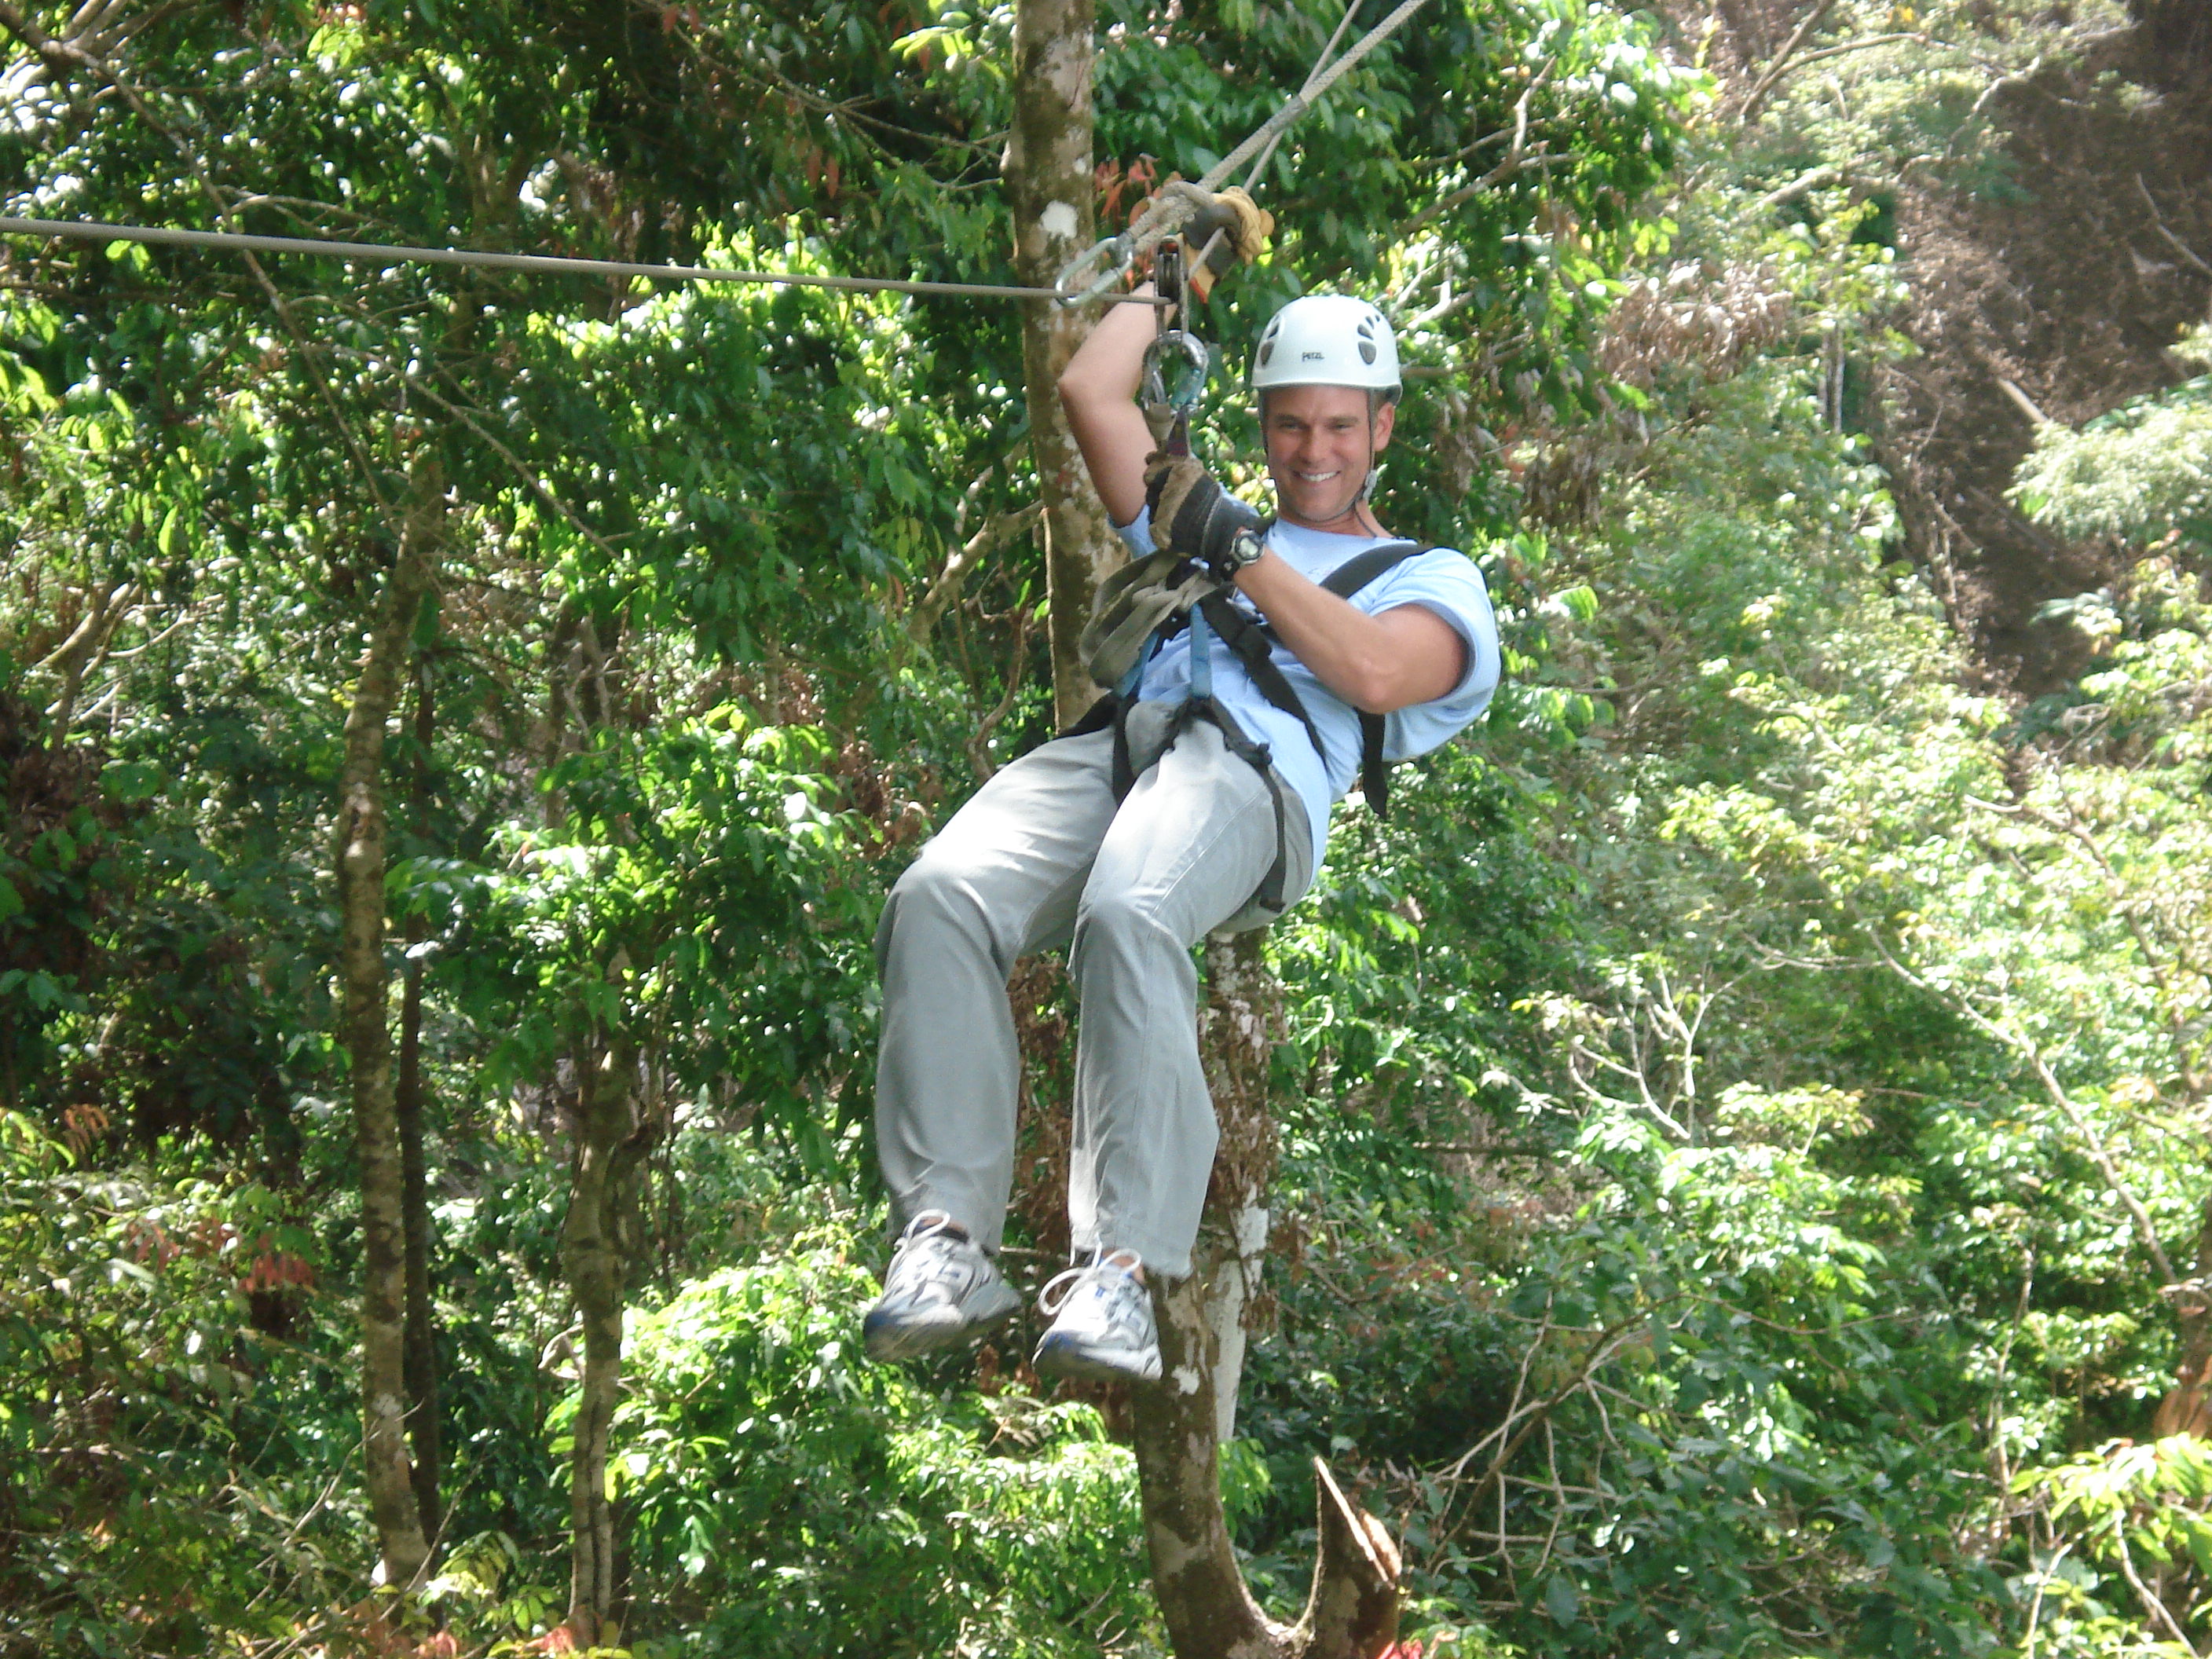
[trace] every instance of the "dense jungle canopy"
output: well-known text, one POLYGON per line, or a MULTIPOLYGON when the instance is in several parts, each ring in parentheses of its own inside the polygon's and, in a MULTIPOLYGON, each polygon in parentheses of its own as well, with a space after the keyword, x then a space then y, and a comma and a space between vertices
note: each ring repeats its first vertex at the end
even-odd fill
MULTIPOLYGON (((1294 1619, 1316 1553, 1316 1457, 1402 1553, 1397 1657, 2212 1653, 2212 17, 2197 0, 1432 0, 1292 128, 1253 186, 1280 229, 1199 314, 1219 349, 1197 449, 1255 504, 1267 498, 1239 364, 1273 308, 1315 289, 1371 297, 1399 329, 1409 386, 1377 502, 1392 529, 1474 556, 1498 605, 1508 679, 1484 720, 1395 781, 1389 822, 1346 802, 1317 891, 1241 964, 1213 951, 1220 1089, 1253 1102, 1268 1224, 1219 1487, 1251 1594, 1294 1619)), ((871 1139, 877 909, 917 846, 985 777, 1052 732, 1097 514, 1056 483, 1042 365, 1097 315, 1005 301, 556 276, 0 236, 0 1655, 994 1656, 994 1659, 1164 1654, 1125 1393, 1037 1381, 1023 1338, 897 1368, 863 1361, 854 1325, 888 1250, 871 1139)), ((1074 245, 1124 227, 1159 182, 1200 175, 1300 85, 1345 17, 1341 0, 0 0, 0 198, 8 215, 746 268, 1004 283, 1050 276, 1025 235, 1051 137, 1083 189, 1074 245), (1051 129, 1038 41, 1091 56, 1051 129)), ((1012 983, 1028 1065, 1009 1263, 1029 1289, 1064 1260, 1069 991, 1043 957, 1012 983)))

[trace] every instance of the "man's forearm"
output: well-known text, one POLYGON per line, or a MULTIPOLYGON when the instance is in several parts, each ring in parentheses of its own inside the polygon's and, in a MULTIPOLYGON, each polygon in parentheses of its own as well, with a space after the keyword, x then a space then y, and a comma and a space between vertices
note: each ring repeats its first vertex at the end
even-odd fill
MULTIPOLYGON (((1138 392, 1144 351, 1158 331, 1155 307, 1122 304, 1111 306, 1070 359, 1057 381, 1062 399, 1073 408, 1075 402, 1133 403, 1138 392)), ((1147 281, 1133 291, 1140 295, 1154 293, 1153 285, 1147 281)))
POLYGON ((1371 616, 1306 578, 1271 551, 1238 574, 1236 585, 1258 606, 1288 649, 1331 690, 1355 707, 1376 714, 1443 697, 1455 687, 1465 672, 1465 646, 1457 631, 1439 615, 1420 605, 1404 605, 1371 616))
MULTIPOLYGON (((1145 349, 1157 331, 1155 307, 1118 304, 1111 307, 1070 360, 1057 382, 1062 404, 1099 496, 1115 524, 1132 523, 1145 503, 1144 463, 1152 442, 1137 404, 1145 349)), ((1136 292, 1152 292, 1147 283, 1136 292)))

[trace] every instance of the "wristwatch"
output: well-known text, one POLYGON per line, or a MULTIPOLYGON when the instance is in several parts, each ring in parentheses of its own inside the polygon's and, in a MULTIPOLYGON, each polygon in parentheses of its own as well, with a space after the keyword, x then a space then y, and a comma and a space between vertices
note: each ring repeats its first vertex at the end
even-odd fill
POLYGON ((1240 526, 1231 537, 1225 550, 1215 562, 1215 574, 1224 580, 1233 579, 1235 575, 1257 561, 1265 550, 1264 541, 1252 527, 1240 526))

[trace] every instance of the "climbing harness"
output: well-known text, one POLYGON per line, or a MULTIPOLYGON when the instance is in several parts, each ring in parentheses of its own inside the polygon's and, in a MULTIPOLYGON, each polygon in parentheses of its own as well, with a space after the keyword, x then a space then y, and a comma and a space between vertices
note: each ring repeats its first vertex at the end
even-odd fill
MULTIPOLYGON (((1427 0, 1406 0, 1340 58, 1330 58, 1358 6, 1358 0, 1349 0, 1345 15, 1298 93, 1196 182, 1170 181, 1125 232, 1102 239, 1062 270, 1055 284, 1060 305, 1070 307, 1110 296, 1109 291, 1140 255, 1155 248, 1200 211, 1222 185, 1247 161, 1258 157, 1246 181, 1248 189, 1257 181, 1284 133, 1346 74, 1394 33, 1427 0)), ((1222 233, 1218 232, 1199 255, 1201 262, 1211 255, 1222 233)))
MULTIPOLYGON (((1225 587, 1217 586, 1160 624, 1114 689, 1103 695, 1061 737, 1075 737, 1111 729, 1114 734, 1111 785, 1116 800, 1125 798, 1137 777, 1129 728, 1144 669, 1167 643, 1187 629, 1190 636, 1189 695, 1174 708, 1152 759, 1166 751, 1194 722, 1202 719, 1218 729, 1229 752, 1254 767, 1268 786, 1275 814, 1276 855, 1255 896, 1259 905, 1272 915, 1284 908, 1288 805, 1273 773, 1271 748, 1253 740, 1213 694, 1211 640, 1218 635, 1267 703, 1297 719, 1319 756, 1326 757, 1320 733, 1302 699, 1272 656, 1280 639, 1268 623, 1232 604, 1225 587)), ((1364 550, 1330 573, 1318 585, 1346 601, 1402 562, 1431 549, 1413 541, 1395 541, 1364 550)), ((1361 789, 1369 807, 1380 819, 1388 814, 1388 766, 1384 757, 1385 719, 1380 714, 1356 709, 1361 734, 1361 789)))

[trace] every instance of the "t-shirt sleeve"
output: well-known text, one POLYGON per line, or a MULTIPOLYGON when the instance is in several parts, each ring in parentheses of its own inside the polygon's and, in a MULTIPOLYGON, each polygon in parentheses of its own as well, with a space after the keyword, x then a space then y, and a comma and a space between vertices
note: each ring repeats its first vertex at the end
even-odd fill
POLYGON ((1397 710, 1386 718, 1384 749, 1388 759, 1407 759, 1437 747, 1480 716, 1487 707, 1500 679, 1501 654, 1494 614, 1482 573, 1471 559, 1457 550, 1437 549, 1408 560, 1358 596, 1361 608, 1374 615, 1407 605, 1418 605, 1437 614, 1459 635, 1465 647, 1465 666, 1459 683, 1442 698, 1397 710))
POLYGON ((1144 558, 1158 550, 1151 532, 1151 507, 1147 504, 1140 507, 1137 517, 1127 526, 1113 526, 1115 533, 1127 547, 1133 558, 1144 558))

